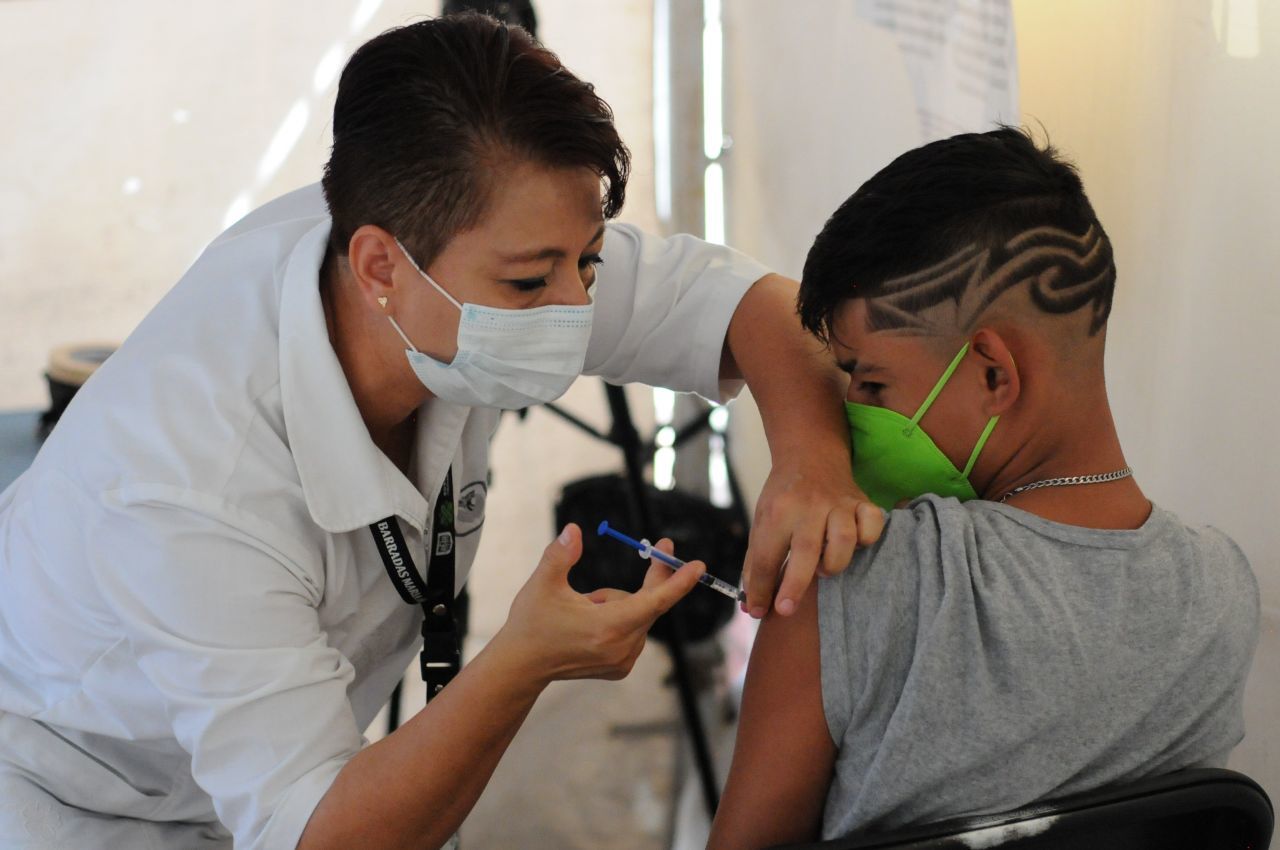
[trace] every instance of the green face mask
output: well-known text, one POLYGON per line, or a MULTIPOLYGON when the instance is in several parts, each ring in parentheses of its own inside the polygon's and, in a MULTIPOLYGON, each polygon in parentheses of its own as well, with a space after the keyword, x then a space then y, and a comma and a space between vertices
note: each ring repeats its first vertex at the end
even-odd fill
POLYGON ((967 478, 1000 417, 992 417, 979 438, 963 471, 959 471, 918 424, 952 376, 970 347, 967 343, 955 357, 911 419, 884 408, 849 402, 845 404, 852 435, 853 470, 855 480, 871 501, 889 511, 900 502, 930 493, 965 501, 977 498, 977 493, 967 478))

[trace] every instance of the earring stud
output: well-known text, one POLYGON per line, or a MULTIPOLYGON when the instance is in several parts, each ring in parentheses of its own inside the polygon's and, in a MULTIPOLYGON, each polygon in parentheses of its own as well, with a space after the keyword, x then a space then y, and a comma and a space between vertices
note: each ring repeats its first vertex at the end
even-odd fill
POLYGON ((378 304, 385 310, 388 300, 387 296, 377 297, 378 304))

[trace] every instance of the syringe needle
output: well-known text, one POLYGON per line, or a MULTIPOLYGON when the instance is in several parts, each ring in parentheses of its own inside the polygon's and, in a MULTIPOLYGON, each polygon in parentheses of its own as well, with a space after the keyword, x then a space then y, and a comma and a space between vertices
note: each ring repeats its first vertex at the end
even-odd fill
MULTIPOLYGON (((637 540, 609 526, 608 521, 602 521, 598 527, 598 534, 611 537, 636 550, 642 558, 653 558, 677 570, 687 562, 657 549, 646 539, 637 540)), ((728 582, 713 575, 709 572, 705 572, 697 579, 700 583, 738 602, 745 602, 745 591, 739 589, 728 582)))

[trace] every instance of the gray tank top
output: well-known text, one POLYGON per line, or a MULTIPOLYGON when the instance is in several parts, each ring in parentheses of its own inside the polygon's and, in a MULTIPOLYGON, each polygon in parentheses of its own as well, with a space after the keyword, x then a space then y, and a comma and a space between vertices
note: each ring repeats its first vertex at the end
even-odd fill
POLYGON ((1258 633, 1259 601, 1257 582, 1240 548, 1215 528, 1191 528, 1157 506, 1141 529, 1123 531, 1095 530, 1053 523, 1008 506, 926 496, 892 513, 880 543, 858 554, 847 573, 819 584, 823 708, 839 753, 825 808, 824 837, 1010 809, 1039 800, 1221 760, 1243 737, 1242 696, 1258 633))

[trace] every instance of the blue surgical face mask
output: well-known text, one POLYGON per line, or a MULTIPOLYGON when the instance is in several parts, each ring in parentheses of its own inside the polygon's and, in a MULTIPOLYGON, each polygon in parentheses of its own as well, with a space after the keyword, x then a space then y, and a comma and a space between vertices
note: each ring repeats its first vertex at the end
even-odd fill
POLYGON ((408 347, 405 355, 418 378, 435 396, 455 404, 517 409, 552 401, 561 396, 582 372, 591 333, 594 304, 594 285, 588 289, 589 303, 581 306, 547 306, 529 309, 505 309, 460 302, 423 271, 400 242, 396 242, 415 270, 461 312, 457 341, 457 355, 446 364, 418 351, 391 316, 387 317, 408 347))

